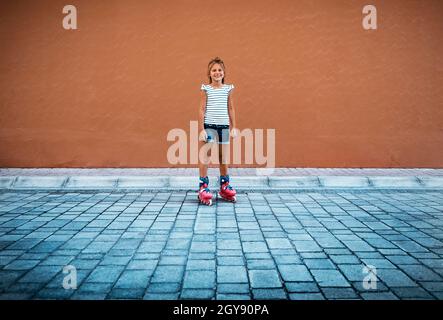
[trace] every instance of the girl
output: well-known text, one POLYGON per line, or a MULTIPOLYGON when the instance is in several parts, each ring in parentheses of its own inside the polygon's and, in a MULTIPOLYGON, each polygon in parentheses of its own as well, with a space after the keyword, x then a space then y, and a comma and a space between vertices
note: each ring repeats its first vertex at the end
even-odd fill
MULTIPOLYGON (((220 170, 220 187, 219 196, 226 200, 236 202, 236 191, 229 185, 228 164, 226 159, 229 154, 229 129, 231 124, 233 129, 231 133, 233 137, 237 136, 235 112, 233 101, 233 93, 234 85, 229 85, 225 84, 225 66, 223 61, 217 57, 208 63, 208 73, 209 85, 202 84, 201 89, 201 95, 199 115, 199 132, 203 133, 200 137, 199 150, 206 143, 218 143, 220 170)), ((208 205, 212 205, 212 195, 208 187, 209 183, 209 179, 207 173, 208 166, 207 155, 205 155, 206 159, 199 166, 200 181, 198 197, 201 203, 208 205)))

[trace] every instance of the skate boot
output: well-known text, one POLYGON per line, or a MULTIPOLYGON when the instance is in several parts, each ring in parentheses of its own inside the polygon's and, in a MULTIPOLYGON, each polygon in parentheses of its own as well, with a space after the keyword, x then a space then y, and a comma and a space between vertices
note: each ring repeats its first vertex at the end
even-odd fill
POLYGON ((229 175, 225 175, 227 176, 220 176, 220 187, 219 196, 223 199, 227 201, 234 202, 236 202, 236 193, 235 189, 232 188, 229 183, 229 175))
POLYGON ((212 204, 212 198, 213 196, 208 187, 209 183, 209 179, 206 175, 206 177, 200 177, 200 185, 198 193, 198 199, 200 203, 211 206, 212 204))

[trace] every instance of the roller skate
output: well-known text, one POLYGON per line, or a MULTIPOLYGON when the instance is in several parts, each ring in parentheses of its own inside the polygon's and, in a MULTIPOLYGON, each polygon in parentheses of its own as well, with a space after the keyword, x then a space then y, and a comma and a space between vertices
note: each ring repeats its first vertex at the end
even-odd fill
POLYGON ((232 188, 229 183, 229 175, 225 175, 227 176, 221 176, 220 179, 220 187, 219 196, 223 199, 227 201, 234 202, 236 202, 236 193, 235 189, 232 188))
POLYGON ((212 205, 212 198, 213 196, 208 187, 209 183, 209 179, 206 175, 206 177, 200 177, 200 185, 198 193, 198 199, 200 203, 210 206, 212 205))

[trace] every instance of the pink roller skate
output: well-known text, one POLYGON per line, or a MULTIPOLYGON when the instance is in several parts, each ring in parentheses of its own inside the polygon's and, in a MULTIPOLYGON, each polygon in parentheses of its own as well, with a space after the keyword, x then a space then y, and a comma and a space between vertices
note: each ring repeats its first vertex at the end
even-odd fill
POLYGON ((200 188, 198 192, 198 199, 200 203, 210 206, 212 205, 212 198, 213 196, 208 187, 209 183, 209 179, 206 175, 206 177, 200 177, 200 188))
POLYGON ((232 188, 229 183, 229 175, 225 175, 227 176, 221 176, 220 179, 220 187, 219 196, 223 199, 227 201, 234 202, 236 202, 236 193, 235 189, 232 188))

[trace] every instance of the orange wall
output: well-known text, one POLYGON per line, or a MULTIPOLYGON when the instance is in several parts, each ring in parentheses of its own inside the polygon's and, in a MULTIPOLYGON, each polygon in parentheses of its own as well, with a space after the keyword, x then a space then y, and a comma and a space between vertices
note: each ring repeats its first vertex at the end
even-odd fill
POLYGON ((227 82, 235 84, 238 124, 240 128, 276 128, 276 165, 283 167, 443 167, 443 2, 439 0, 384 0, 370 1, 378 8, 378 30, 365 31, 362 27, 362 9, 368 0, 253 0, 230 0, 220 1, 198 0, 149 0, 19 1, 0 2, 0 167, 168 167, 167 150, 172 143, 166 141, 168 130, 175 128, 189 129, 189 120, 197 120, 200 84, 206 81, 206 65, 212 57, 219 56, 226 62, 227 82), (62 7, 71 3, 78 8, 78 30, 64 30, 62 7))

